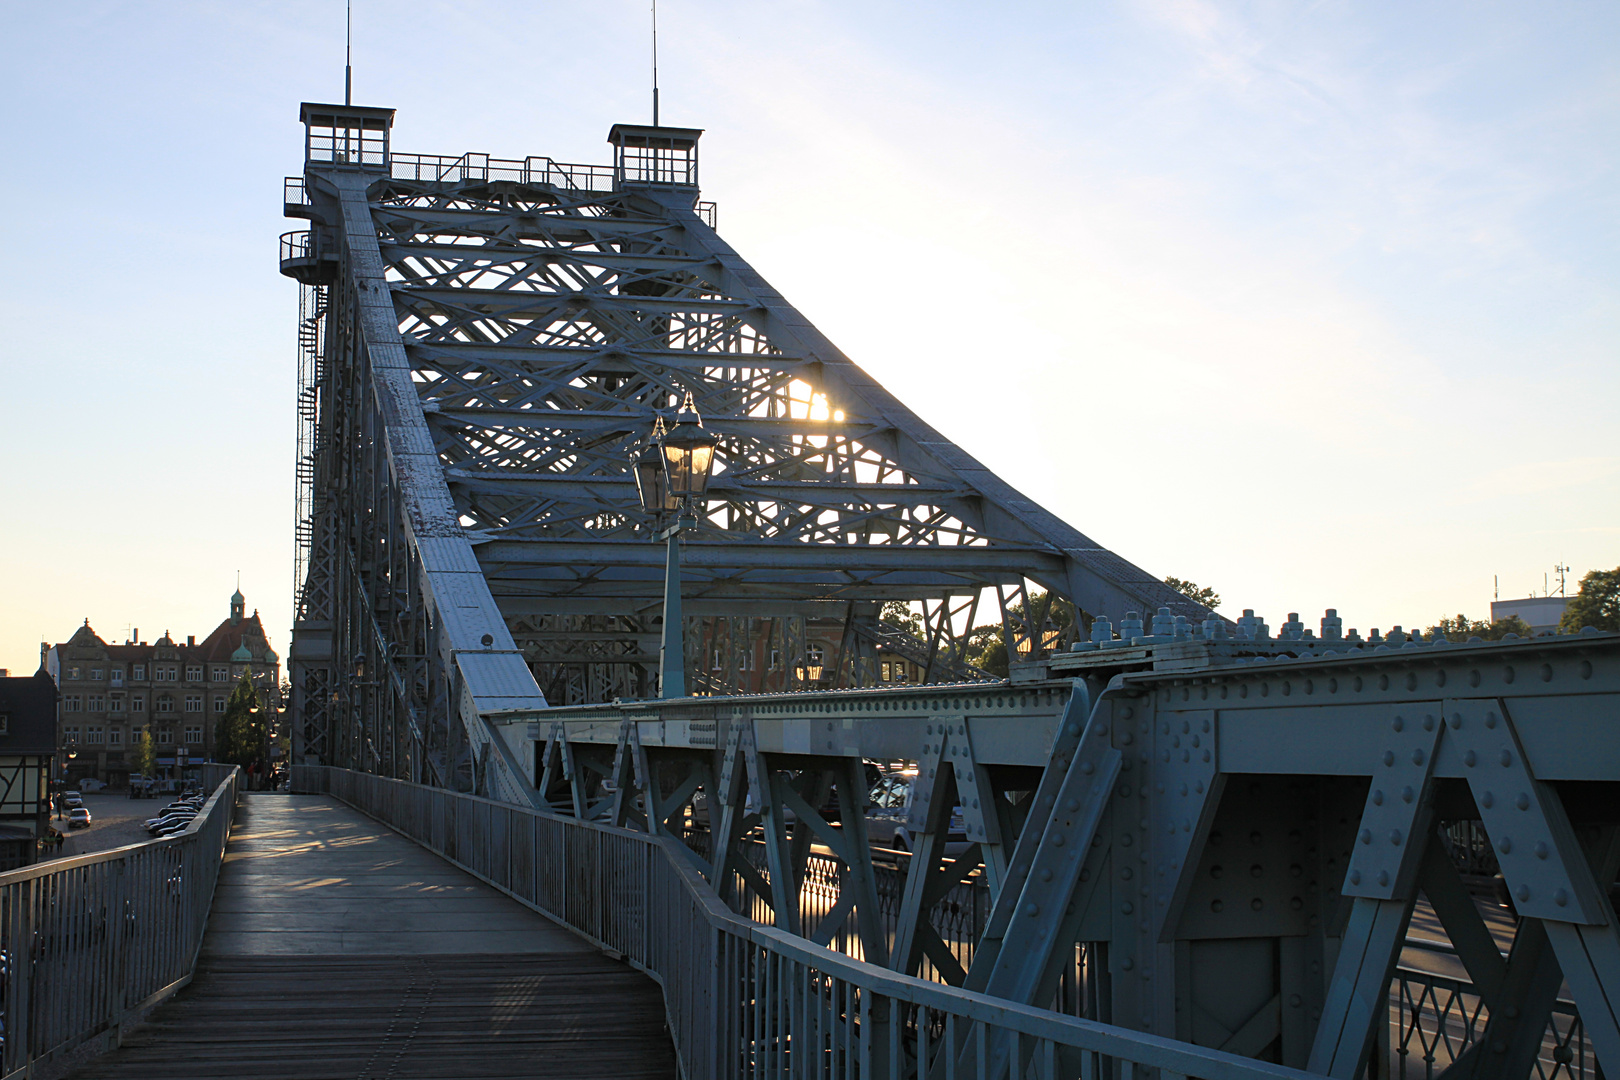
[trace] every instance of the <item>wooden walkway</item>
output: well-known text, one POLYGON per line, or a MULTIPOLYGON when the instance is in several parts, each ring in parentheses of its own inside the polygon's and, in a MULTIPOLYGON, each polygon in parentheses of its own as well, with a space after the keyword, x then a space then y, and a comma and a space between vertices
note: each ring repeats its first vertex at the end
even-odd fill
POLYGON ((325 796, 247 795, 238 810, 195 980, 125 1037, 123 1047, 83 1065, 72 1078, 358 1080, 509 1077, 672 1080, 677 1073, 660 990, 650 979, 363 815, 325 796))

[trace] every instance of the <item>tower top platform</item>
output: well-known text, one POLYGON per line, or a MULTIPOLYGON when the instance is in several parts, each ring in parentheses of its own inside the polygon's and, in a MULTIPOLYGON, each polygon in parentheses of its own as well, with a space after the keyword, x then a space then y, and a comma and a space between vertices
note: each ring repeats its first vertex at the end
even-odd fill
POLYGON ((351 167, 383 169, 388 168, 390 135, 395 109, 305 102, 301 104, 300 118, 306 129, 306 162, 319 162, 351 167))
POLYGON ((698 186, 698 145, 703 129, 625 124, 613 124, 607 140, 613 145, 615 174, 620 183, 689 186, 698 186))

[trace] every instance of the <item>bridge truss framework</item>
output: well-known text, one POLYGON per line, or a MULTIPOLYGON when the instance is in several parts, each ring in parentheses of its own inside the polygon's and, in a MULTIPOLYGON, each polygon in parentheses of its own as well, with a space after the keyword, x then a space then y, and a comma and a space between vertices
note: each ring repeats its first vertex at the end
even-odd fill
POLYGON ((395 154, 390 145, 393 110, 305 104, 306 171, 287 181, 286 212, 312 225, 282 238, 282 271, 304 283, 300 328, 299 572, 293 672, 296 757, 527 798, 511 749, 495 744, 481 716, 495 708, 655 696, 664 557, 628 472, 631 452, 687 392, 721 442, 700 530, 683 545, 688 681, 708 692, 870 685, 881 648, 917 661, 926 682, 986 677, 967 663, 963 644, 983 596, 994 596, 1010 654, 1034 661, 1068 644, 1093 616, 1166 608, 1200 622, 1208 612, 1023 497, 907 409, 824 338, 715 233, 713 206, 697 199, 698 130, 614 125, 612 166, 395 154), (923 613, 921 636, 894 632, 879 614, 893 600, 923 613))
MULTIPOLYGON (((1484 1032, 1446 1071, 1453 1080, 1521 1080, 1535 1068, 1560 979, 1570 982, 1587 1039, 1611 1072, 1620 1065, 1620 939, 1606 890, 1620 868, 1620 638, 1598 635, 1490 646, 1384 645, 1342 640, 1326 620, 1321 639, 1223 641, 1224 623, 1023 498, 917 418, 826 341, 719 238, 697 188, 696 130, 615 126, 612 167, 393 154, 390 110, 306 104, 306 172, 288 182, 287 212, 312 226, 283 238, 282 269, 300 283, 300 580, 292 665, 295 760, 357 769, 674 837, 718 893, 821 945, 845 932, 867 962, 937 977, 1023 1005, 1049 1004, 1080 942, 1097 972, 1096 1020, 1354 1080, 1367 1071, 1394 964, 1420 894, 1438 915, 1486 1015, 1484 1032), (688 391, 722 444, 702 534, 685 547, 689 664, 707 691, 814 689, 813 658, 832 686, 863 687, 886 634, 879 606, 901 600, 926 612, 922 659, 932 680, 969 675, 960 641, 982 596, 995 596, 1008 643, 1038 665, 1015 670, 1015 681, 632 702, 652 695, 663 559, 627 474, 631 450, 688 391), (880 920, 866 816, 867 760, 916 762, 912 857, 893 936, 880 920), (1521 920, 1509 955, 1498 952, 1440 844, 1439 824, 1463 822, 1489 837, 1521 920), (969 873, 985 880, 995 904, 969 964, 954 959, 925 914, 969 873), (836 904, 808 922, 798 900, 815 846, 837 863, 836 904), (761 649, 779 656, 780 684, 748 676, 761 649), (947 822, 960 815, 969 851, 946 860, 947 822), (700 804, 708 821, 705 846, 685 846, 700 804), (1150 634, 1122 615, 1160 609, 1150 634), (1096 617, 1098 648, 1074 641, 1096 617), (1116 643, 1101 616, 1131 629, 1116 643), (1065 628, 1053 600, 1079 611, 1065 628), (744 848, 763 840, 762 866, 744 848)), ((984 1045, 971 1052, 1007 1059, 1017 1047, 984 1045)))

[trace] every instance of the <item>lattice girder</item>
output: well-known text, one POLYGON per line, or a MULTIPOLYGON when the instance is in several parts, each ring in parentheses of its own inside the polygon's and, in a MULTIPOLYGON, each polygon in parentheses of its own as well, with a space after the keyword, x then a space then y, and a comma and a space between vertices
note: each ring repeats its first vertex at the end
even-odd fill
POLYGON ((1201 617, 1202 611, 1026 502, 905 410, 809 327, 689 209, 690 191, 666 199, 640 191, 567 194, 509 183, 425 184, 390 180, 371 192, 373 213, 413 376, 455 503, 498 596, 565 597, 582 594, 656 598, 661 557, 645 539, 653 523, 640 507, 625 464, 657 414, 689 390, 721 444, 704 531, 688 545, 688 590, 696 599, 945 598, 1031 578, 1073 599, 1075 578, 1122 577, 1135 581, 1088 581, 1090 594, 1108 596, 1134 584, 1123 602, 1139 609, 1163 604, 1201 617), (907 549, 901 571, 887 549, 907 549))
MULTIPOLYGON (((659 415, 690 393, 720 445, 700 529, 684 538, 684 593, 695 618, 828 618, 805 605, 835 610, 836 670, 859 682, 877 644, 875 604, 892 600, 925 606, 931 677, 962 677, 963 635, 984 589, 996 589, 1010 642, 1031 659, 1068 643, 1045 616, 1008 611, 1008 596, 1028 597, 1031 583, 1093 615, 1159 608, 1201 619, 1207 612, 1029 502, 919 419, 830 344, 695 213, 695 188, 634 185, 587 191, 511 180, 408 180, 310 163, 298 215, 315 221, 304 266, 336 265, 338 302, 356 321, 345 357, 368 364, 366 377, 326 403, 316 433, 352 478, 326 471, 309 482, 315 502, 345 491, 318 589, 343 649, 374 648, 390 674, 392 708, 443 763, 471 758, 475 774, 490 749, 481 727, 409 718, 467 706, 458 696, 463 610, 502 621, 483 634, 483 649, 511 648, 534 669, 571 687, 639 684, 650 671, 650 638, 658 625, 664 557, 629 475, 628 461, 659 415)), ((735 653, 747 619, 703 632, 735 653)), ((536 693, 509 679, 502 693, 536 693)))

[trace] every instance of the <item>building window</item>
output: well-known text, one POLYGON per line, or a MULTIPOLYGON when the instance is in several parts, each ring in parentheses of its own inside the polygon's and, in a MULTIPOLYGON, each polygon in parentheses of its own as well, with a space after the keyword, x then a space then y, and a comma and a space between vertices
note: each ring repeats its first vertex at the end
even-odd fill
POLYGON ((107 730, 107 743, 112 746, 121 746, 123 741, 123 732, 121 728, 114 727, 107 730))
POLYGON ((770 670, 781 670, 781 649, 772 649, 770 652, 770 670))
POLYGON ((131 676, 133 681, 144 681, 146 677, 146 667, 142 664, 137 664, 132 666, 132 674, 131 676))
POLYGON ((176 681, 178 668, 172 667, 166 667, 157 668, 155 675, 158 681, 176 681))
POLYGON ((123 684, 123 668, 112 668, 109 673, 109 677, 110 685, 114 687, 121 687, 123 684))
POLYGON ((211 682, 230 682, 230 672, 228 666, 216 666, 212 668, 211 682))
POLYGON ((79 741, 80 729, 76 726, 65 726, 63 729, 63 739, 65 744, 75 744, 79 741))
POLYGON ((173 733, 171 729, 163 728, 158 730, 156 743, 163 746, 172 745, 173 741, 173 733))
POLYGON ((105 712, 105 697, 99 693, 90 695, 88 701, 88 710, 94 712, 105 712))
POLYGON ((171 696, 165 694, 160 696, 156 700, 155 705, 156 711, 168 713, 173 711, 173 700, 171 696))
POLYGON ((203 730, 201 726, 187 726, 185 729, 185 740, 187 744, 196 745, 200 745, 203 740, 203 730))
POLYGON ((130 704, 131 712, 144 712, 145 706, 145 702, 144 695, 139 694, 131 695, 130 704))
POLYGON ((68 678, 71 680, 79 680, 81 676, 81 668, 75 665, 68 668, 68 678))
POLYGON ((91 671, 91 681, 102 681, 104 676, 104 670, 100 668, 93 668, 91 671))
POLYGON ((132 744, 138 743, 141 739, 144 728, 139 725, 132 725, 130 729, 130 739, 132 744))
POLYGON ((0 713, 0 735, 9 735, 9 713, 0 713))
POLYGON ((99 727, 90 727, 86 729, 86 742, 89 744, 103 744, 105 741, 105 733, 103 728, 99 727))
POLYGON ((201 695, 187 695, 185 699, 185 711, 189 713, 203 712, 203 700, 201 695))
POLYGON ((755 669, 755 659, 753 651, 750 649, 739 654, 738 660, 740 671, 751 671, 755 669))
POLYGON ((712 652, 712 670, 717 671, 722 670, 723 664, 722 655, 722 651, 715 648, 712 652))
POLYGON ((200 682, 203 678, 203 667, 200 665, 188 665, 186 669, 186 680, 190 682, 200 682))
POLYGON ((114 695, 109 698, 109 711, 116 713, 121 713, 125 711, 125 698, 121 695, 114 695))
POLYGON ((880 665, 880 681, 884 682, 888 682, 892 681, 892 664, 888 661, 883 661, 880 665))
POLYGON ((82 699, 80 695, 72 694, 63 696, 63 712, 79 712, 82 708, 82 699))
POLYGON ((227 700, 224 696, 216 695, 213 699, 213 711, 217 714, 222 714, 225 712, 227 700))

